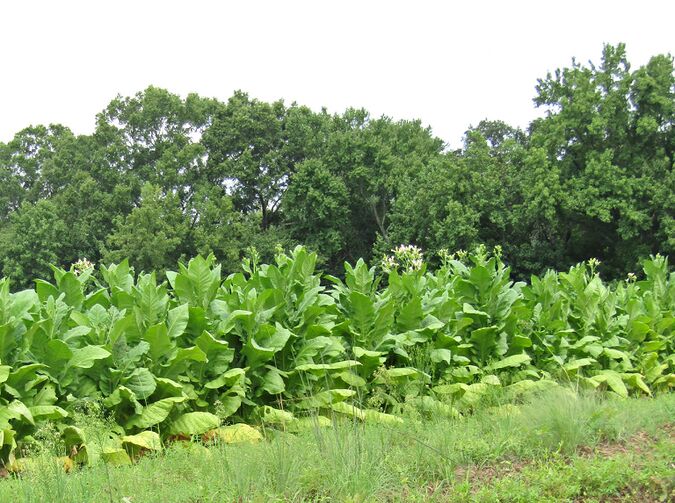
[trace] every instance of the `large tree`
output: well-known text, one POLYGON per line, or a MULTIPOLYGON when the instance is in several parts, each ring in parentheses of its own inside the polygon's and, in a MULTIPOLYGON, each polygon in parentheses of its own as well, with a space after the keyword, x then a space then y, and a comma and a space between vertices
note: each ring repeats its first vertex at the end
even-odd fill
POLYGON ((97 126, 94 137, 105 151, 106 161, 109 168, 139 181, 137 191, 146 181, 167 191, 172 191, 178 196, 183 206, 189 201, 205 176, 206 151, 199 141, 203 132, 210 122, 219 104, 216 100, 203 98, 191 93, 184 99, 163 89, 151 86, 132 97, 117 96, 97 117, 97 126))
POLYGON ((392 212, 391 241, 397 243, 414 243, 423 248, 428 254, 433 255, 441 249, 454 250, 472 248, 480 243, 503 246, 511 263, 519 261, 518 244, 522 243, 522 230, 529 231, 523 220, 523 180, 524 158, 526 153, 525 134, 499 121, 483 121, 467 131, 463 148, 457 151, 449 152, 424 165, 417 173, 414 179, 403 188, 397 198, 392 212))
POLYGON ((115 226, 106 241, 105 262, 118 262, 127 257, 134 267, 148 272, 172 267, 182 255, 183 249, 189 226, 181 210, 178 198, 173 194, 164 194, 160 188, 146 182, 142 190, 139 204, 126 217, 118 216, 115 221, 115 226))
POLYGON ((325 141, 329 117, 325 112, 316 115, 307 108, 292 104, 289 108, 281 101, 269 103, 250 98, 246 93, 238 91, 216 113, 213 122, 204 135, 202 142, 208 151, 208 169, 211 182, 227 188, 233 195, 236 207, 244 213, 260 213, 260 227, 265 230, 279 221, 278 214, 284 192, 299 163, 320 151, 325 141))
POLYGON ((36 275, 47 275, 49 260, 64 265, 86 256, 92 261, 129 258, 140 268, 164 268, 180 257, 212 252, 232 270, 250 245, 256 247, 266 260, 271 258, 277 244, 305 243, 320 253, 325 268, 339 274, 344 260, 378 257, 400 243, 416 243, 432 254, 440 249, 470 248, 479 243, 502 246, 505 258, 520 276, 550 267, 561 269, 594 255, 605 262, 603 273, 614 277, 634 269, 639 258, 654 252, 675 252, 675 176, 673 168, 675 145, 675 75, 672 56, 656 56, 636 71, 629 66, 624 45, 605 46, 599 65, 573 63, 540 79, 534 103, 547 112, 524 132, 500 121, 484 121, 467 131, 463 147, 451 152, 418 121, 395 121, 387 117, 373 118, 365 110, 353 109, 334 115, 281 101, 266 103, 238 91, 225 103, 191 94, 185 98, 152 86, 130 97, 117 96, 97 117, 95 134, 77 136, 61 125, 31 126, 0 147, 0 267, 22 285, 36 275))
POLYGON ((50 264, 65 265, 73 259, 64 254, 64 245, 67 239, 68 231, 67 224, 58 216, 56 204, 49 200, 42 200, 35 203, 24 202, 18 210, 12 213, 7 224, 0 228, 0 262, 3 275, 10 277, 15 288, 22 288, 29 287, 35 278, 47 278, 51 276, 50 264))
POLYGON ((548 163, 557 175, 552 185, 561 187, 553 203, 557 214, 558 237, 565 260, 561 266, 596 255, 607 263, 608 270, 616 274, 634 268, 639 257, 659 251, 672 252, 672 216, 675 209, 675 179, 673 175, 673 98, 674 94, 673 58, 661 56, 653 59, 643 68, 631 73, 624 45, 604 47, 600 66, 573 63, 571 67, 560 70, 539 81, 535 103, 548 111, 547 116, 532 123, 530 139, 533 149, 543 149, 548 163))
POLYGON ((16 134, 10 142, 4 145, 0 143, 0 200, 3 204, 0 208, 0 221, 6 219, 12 211, 18 210, 24 200, 34 203, 41 199, 49 197, 54 193, 53 187, 54 179, 65 175, 48 167, 49 163, 58 152, 64 143, 73 138, 72 132, 66 127, 59 125, 44 126, 40 125, 26 128, 16 134))
POLYGON ((324 148, 315 159, 316 163, 304 165, 297 179, 293 178, 289 190, 289 201, 286 207, 301 203, 302 194, 311 194, 311 203, 305 205, 303 210, 290 209, 287 216, 290 227, 294 229, 296 238, 305 241, 301 233, 314 229, 309 239, 314 240, 330 239, 329 243, 320 248, 331 254, 326 257, 329 267, 340 268, 342 261, 371 257, 374 245, 379 250, 397 244, 390 240, 392 210, 399 193, 416 178, 417 173, 441 154, 445 145, 418 121, 394 121, 386 116, 373 120, 365 110, 350 109, 343 114, 333 117, 331 131, 324 148))

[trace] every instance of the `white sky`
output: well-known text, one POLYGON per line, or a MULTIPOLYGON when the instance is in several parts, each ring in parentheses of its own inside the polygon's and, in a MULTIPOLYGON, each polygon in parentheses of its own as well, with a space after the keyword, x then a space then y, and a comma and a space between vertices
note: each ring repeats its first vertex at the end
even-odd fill
POLYGON ((532 104, 536 79, 559 67, 568 66, 575 55, 579 61, 599 61, 603 43, 626 42, 629 60, 635 69, 657 53, 675 53, 675 2, 647 0, 635 1, 409 1, 184 1, 115 0, 55 1, 7 0, 0 5, 0 141, 9 141, 15 132, 31 124, 59 122, 79 133, 91 133, 96 115, 116 94, 131 95, 152 84, 185 96, 189 91, 225 100, 238 88, 262 100, 286 99, 318 109, 325 105, 330 112, 340 112, 349 106, 368 108, 374 116, 385 114, 395 118, 419 118, 448 143, 457 147, 466 128, 486 117, 524 127, 537 113, 532 104))

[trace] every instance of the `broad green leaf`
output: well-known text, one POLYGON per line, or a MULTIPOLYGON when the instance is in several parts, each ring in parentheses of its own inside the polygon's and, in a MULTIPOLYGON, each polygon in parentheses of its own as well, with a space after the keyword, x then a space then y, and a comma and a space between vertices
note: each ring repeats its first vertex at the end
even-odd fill
POLYGON ((629 337, 633 340, 637 342, 643 342, 647 335, 651 329, 649 325, 641 321, 635 321, 631 322, 630 326, 629 337))
POLYGON ((606 370, 596 375, 591 377, 590 380, 597 383, 606 383, 609 388, 620 396, 624 398, 628 398, 628 392, 626 387, 621 377, 618 373, 613 371, 606 370))
POLYGON ((488 370, 496 370, 513 367, 518 367, 524 364, 529 362, 532 358, 528 355, 523 353, 507 357, 499 361, 495 362, 488 366, 488 370))
POLYGON ((516 334, 514 335, 510 345, 511 348, 527 348, 532 347, 532 341, 529 337, 516 334))
POLYGON ((310 371, 308 372, 316 371, 337 370, 356 367, 362 365, 359 361, 351 360, 347 360, 326 364, 306 364, 295 367, 295 371, 310 371))
POLYGON ((180 348, 176 353, 175 357, 171 363, 173 364, 181 362, 187 360, 199 362, 206 363, 208 360, 205 353, 197 346, 194 346, 189 348, 180 348))
POLYGON ((133 416, 126 424, 126 428, 131 428, 146 429, 161 423, 167 418, 176 403, 180 403, 184 401, 186 397, 168 397, 152 403, 144 407, 143 408, 140 414, 133 416))
POLYGON ((128 388, 133 391, 138 400, 144 400, 151 396, 157 387, 153 374, 146 368, 136 368, 130 375, 122 380, 123 384, 128 388))
POLYGON ((59 292, 57 288, 49 282, 39 279, 35 280, 36 287, 36 292, 41 302, 45 302, 50 296, 55 299, 59 297, 59 292))
POLYGON ((183 304, 168 311, 168 327, 167 334, 170 339, 175 339, 183 334, 188 324, 189 318, 189 308, 188 304, 183 304))
POLYGON ((374 322, 376 313, 374 308, 373 301, 366 295, 357 291, 350 292, 350 298, 352 309, 350 323, 357 335, 358 341, 366 341, 374 322))
POLYGON ((32 416, 35 420, 44 420, 48 419, 55 420, 60 420, 65 418, 69 415, 65 410, 60 407, 52 405, 39 405, 29 407, 30 412, 32 416))
POLYGON ((78 309, 81 307, 84 301, 84 295, 82 291, 82 285, 76 276, 72 272, 68 272, 61 277, 61 278, 58 282, 58 287, 61 292, 65 293, 65 301, 68 305, 78 309))
POLYGON ((11 369, 11 367, 7 365, 0 365, 0 383, 4 383, 8 379, 11 369))
POLYGON ((583 347, 596 341, 600 340, 599 337, 593 336, 584 336, 572 346, 572 348, 577 349, 583 347))
POLYGON ((384 373, 387 376, 385 377, 394 379, 401 378, 416 377, 422 374, 420 371, 414 368, 408 367, 400 367, 398 368, 390 368, 385 370, 384 373))
POLYGON ((449 349, 435 349, 430 352, 430 358, 432 362, 437 363, 444 362, 451 365, 452 359, 452 353, 449 349))
POLYGON ((156 386, 155 397, 161 398, 174 397, 183 397, 183 388, 181 384, 168 378, 160 377, 155 378, 156 386))
POLYGON ((291 332, 277 323, 275 326, 267 325, 263 325, 259 330, 255 337, 250 337, 242 350, 247 359, 247 364, 252 367, 262 364, 272 359, 274 355, 283 349, 291 336, 291 332))
POLYGON ((264 376, 263 379, 262 389, 271 394, 280 394, 286 390, 285 383, 282 375, 279 370, 271 366, 264 376))
POLYGON ((64 341, 57 339, 52 339, 46 345, 46 352, 45 356, 48 364, 54 368, 58 363, 70 360, 74 355, 73 351, 64 341))
POLYGON ((24 420, 34 426, 34 419, 30 410, 24 403, 18 400, 15 400, 7 405, 8 410, 17 418, 23 418, 24 420))
POLYGON ((361 387, 366 386, 367 383, 365 379, 349 371, 345 371, 337 374, 334 376, 343 380, 347 385, 355 387, 361 387))
POLYGON ((580 359, 576 359, 571 361, 564 365, 564 369, 567 371, 573 371, 585 366, 591 365, 597 361, 592 358, 582 358, 580 359))
POLYGON ((165 323, 159 323, 150 327, 143 336, 144 340, 150 345, 150 355, 154 362, 159 363, 159 360, 169 355, 175 347, 174 341, 169 337, 165 323))
POLYGON ((642 391, 646 394, 651 396, 651 391, 644 381, 642 376, 639 374, 624 374, 623 378, 624 378, 625 382, 629 384, 634 388, 640 389, 642 391))
POLYGON ((450 384, 439 385, 432 388, 435 393, 442 395, 452 395, 456 398, 460 398, 469 388, 467 384, 463 383, 456 383, 450 384))
POLYGON ((622 359, 627 358, 628 354, 627 356, 623 351, 616 350, 611 348, 604 348, 603 353, 604 354, 610 358, 615 359, 622 359))
POLYGON ((487 384, 495 386, 501 386, 501 382, 497 375, 490 374, 486 375, 481 378, 481 382, 487 384))
POLYGON ((66 427, 65 427, 61 433, 61 435, 66 445, 66 447, 69 451, 72 447, 78 447, 86 442, 85 435, 84 431, 80 428, 71 425, 66 427))
POLYGON ((175 435, 196 435, 201 434, 216 428, 220 425, 220 419, 213 414, 206 412, 189 412, 179 416, 169 424, 169 433, 175 435))
POLYGON ((333 411, 353 417, 360 420, 365 420, 365 412, 361 409, 351 404, 343 402, 339 402, 330 405, 330 407, 333 411))
POLYGON ((223 418, 229 417, 237 412, 241 406, 242 402, 242 398, 240 396, 226 395, 221 395, 220 400, 221 404, 218 410, 218 415, 223 418))
POLYGON ((308 398, 301 400, 297 405, 298 408, 303 409, 308 409, 324 407, 343 401, 355 395, 356 391, 348 389, 333 389, 320 392, 308 398))
POLYGON ((397 325, 401 331, 413 330, 421 326, 421 321, 424 315, 422 308, 421 299, 417 296, 415 296, 406 304, 402 306, 398 314, 397 321, 397 325))
POLYGON ((221 375, 215 379, 206 383, 204 387, 208 389, 218 389, 224 386, 231 386, 240 380, 245 376, 245 369, 235 368, 229 370, 221 375))
POLYGON ((478 310, 477 311, 474 307, 467 303, 463 304, 462 312, 477 318, 488 318, 489 316, 486 312, 478 310))
POLYGON ((97 360, 101 360, 108 357, 112 354, 101 346, 86 346, 82 348, 73 350, 73 355, 68 363, 68 367, 85 368, 91 368, 97 360))
POLYGON ((485 359, 497 344, 497 334, 498 326, 490 326, 472 330, 470 338, 474 343, 479 353, 481 359, 485 359))

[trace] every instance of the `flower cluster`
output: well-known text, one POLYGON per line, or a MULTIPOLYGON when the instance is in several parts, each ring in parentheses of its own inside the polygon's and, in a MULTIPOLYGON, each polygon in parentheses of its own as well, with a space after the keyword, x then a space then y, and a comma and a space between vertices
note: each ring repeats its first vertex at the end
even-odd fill
POLYGON ((85 258, 80 259, 72 265, 71 269, 76 276, 94 267, 94 264, 85 257, 85 258))
POLYGON ((424 263, 422 250, 414 245, 401 245, 392 250, 393 255, 384 256, 381 262, 382 269, 386 272, 390 272, 402 268, 403 270, 408 272, 422 270, 424 263))
POLYGON ((591 274, 595 274, 597 268, 601 263, 602 262, 595 258, 590 258, 587 262, 591 270, 591 274))

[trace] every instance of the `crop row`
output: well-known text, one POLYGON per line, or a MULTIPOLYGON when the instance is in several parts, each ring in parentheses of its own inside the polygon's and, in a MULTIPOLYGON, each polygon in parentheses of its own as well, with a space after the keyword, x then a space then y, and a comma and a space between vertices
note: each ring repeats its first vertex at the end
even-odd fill
POLYGON ((345 264, 344 280, 316 272, 316 256, 299 247, 288 254, 279 252, 273 265, 245 259, 242 272, 224 277, 214 258, 196 257, 158 283, 156 273, 134 275, 127 262, 95 269, 88 263, 78 263, 69 270, 54 268, 54 282, 38 280, 34 289, 11 293, 7 278, 0 281, 0 461, 10 466, 34 440, 34 434, 46 423, 55 424, 76 462, 91 462, 100 456, 112 460, 145 449, 157 449, 164 440, 203 435, 207 438, 224 437, 240 432, 222 424, 237 423, 280 425, 293 430, 310 421, 323 420, 324 411, 375 421, 398 421, 397 413, 409 408, 427 415, 457 415, 470 408, 493 387, 502 387, 514 395, 565 380, 624 396, 670 390, 675 384, 674 326, 675 280, 665 257, 657 256, 644 261, 644 275, 608 285, 596 274, 594 262, 532 278, 530 284, 514 282, 500 258, 482 248, 462 257, 444 256, 442 267, 430 272, 414 248, 401 248, 383 263, 383 274, 361 261, 355 265, 345 264), (73 419, 75 412, 96 406, 116 426, 97 451, 73 419))

